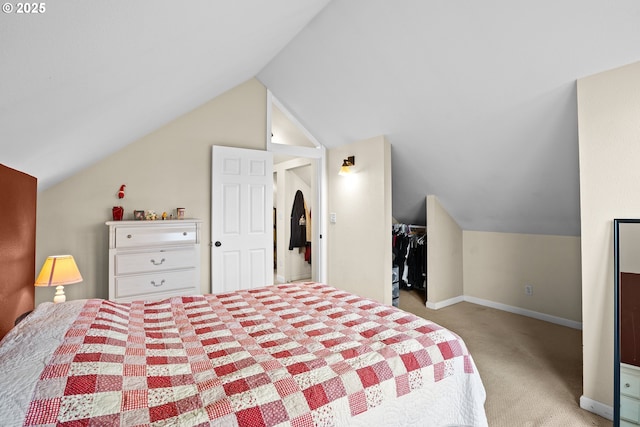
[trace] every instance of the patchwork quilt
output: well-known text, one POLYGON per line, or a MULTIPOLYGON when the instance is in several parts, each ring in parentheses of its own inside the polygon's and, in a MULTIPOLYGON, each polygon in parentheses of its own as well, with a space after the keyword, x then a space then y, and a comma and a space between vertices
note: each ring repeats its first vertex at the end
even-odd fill
POLYGON ((121 304, 99 299, 88 300, 40 375, 24 422, 26 426, 43 425, 74 426, 105 425, 152 426, 158 425, 301 426, 344 425, 348 419, 384 403, 436 383, 449 376, 474 374, 475 366, 463 342, 452 332, 415 315, 319 283, 294 283, 224 294, 172 298, 157 302, 136 302, 121 304))

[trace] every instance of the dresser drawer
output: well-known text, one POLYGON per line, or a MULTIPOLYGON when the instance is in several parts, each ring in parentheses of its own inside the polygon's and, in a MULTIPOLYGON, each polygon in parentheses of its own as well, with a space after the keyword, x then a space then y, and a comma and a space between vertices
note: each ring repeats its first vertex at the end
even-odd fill
POLYGON ((119 253, 115 255, 115 274, 120 275, 138 273, 143 273, 167 270, 195 267, 196 261, 196 253, 193 247, 179 249, 133 253, 119 253))
POLYGON ((640 422, 640 401, 624 396, 620 396, 620 417, 626 420, 631 421, 636 423, 640 422))
POLYGON ((145 246, 175 244, 192 244, 197 242, 197 231, 195 225, 184 224, 186 225, 177 225, 158 227, 141 226, 139 227, 118 227, 115 231, 115 248, 125 248, 145 246))
POLYGON ((115 299, 122 298, 130 298, 140 295, 142 299, 149 299, 149 297, 153 297, 153 293, 170 292, 174 291, 185 290, 185 295, 190 295, 198 292, 195 290, 196 284, 195 269, 178 271, 169 271, 154 273, 120 277, 115 277, 115 299))
POLYGON ((622 367, 620 373, 620 390, 621 394, 632 397, 636 398, 640 398, 640 376, 637 372, 632 370, 628 368, 622 367))

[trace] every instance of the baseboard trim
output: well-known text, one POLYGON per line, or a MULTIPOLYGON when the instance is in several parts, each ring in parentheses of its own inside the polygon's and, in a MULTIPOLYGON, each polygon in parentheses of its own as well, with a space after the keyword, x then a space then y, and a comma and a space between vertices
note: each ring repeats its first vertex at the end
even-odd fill
POLYGON ((427 308, 437 310, 463 301, 496 309, 533 318, 568 327, 575 329, 582 330, 582 323, 575 321, 534 311, 504 304, 478 298, 469 296, 461 296, 434 303, 427 301, 426 306, 427 308))
POLYGON ((460 296, 458 297, 457 297, 442 301, 436 303, 432 303, 428 301, 426 303, 426 307, 430 309, 436 310, 465 301, 465 297, 464 296, 460 296))
POLYGON ((582 330, 582 323, 575 321, 530 310, 482 299, 468 296, 464 296, 465 301, 480 305, 486 306, 521 315, 533 318, 568 327, 575 329, 582 330))
POLYGON ((609 420, 613 420, 614 416, 613 411, 613 407, 609 406, 597 401, 593 400, 582 395, 580 398, 580 408, 596 414, 604 418, 609 420))

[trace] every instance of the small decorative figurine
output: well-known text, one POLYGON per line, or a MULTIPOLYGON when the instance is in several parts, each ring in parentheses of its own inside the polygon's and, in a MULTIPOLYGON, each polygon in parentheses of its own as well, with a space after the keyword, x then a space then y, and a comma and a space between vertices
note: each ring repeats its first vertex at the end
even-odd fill
POLYGON ((167 213, 166 211, 162 213, 162 220, 166 220, 167 218, 167 213))
MULTIPOLYGON (((115 221, 119 221, 123 219, 124 210, 123 206, 113 206, 112 211, 113 220, 115 221)), ((125 195, 124 190, 125 186, 124 184, 119 187, 118 196, 119 199, 123 199, 125 195)))

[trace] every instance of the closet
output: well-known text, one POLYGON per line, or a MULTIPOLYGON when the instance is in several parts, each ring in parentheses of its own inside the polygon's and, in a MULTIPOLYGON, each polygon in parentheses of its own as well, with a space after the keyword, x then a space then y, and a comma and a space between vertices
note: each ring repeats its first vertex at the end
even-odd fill
POLYGON ((416 291, 420 293, 426 303, 426 289, 427 265, 426 226, 410 224, 393 224, 392 228, 393 290, 392 288, 393 302, 393 306, 398 306, 400 289, 416 291))

